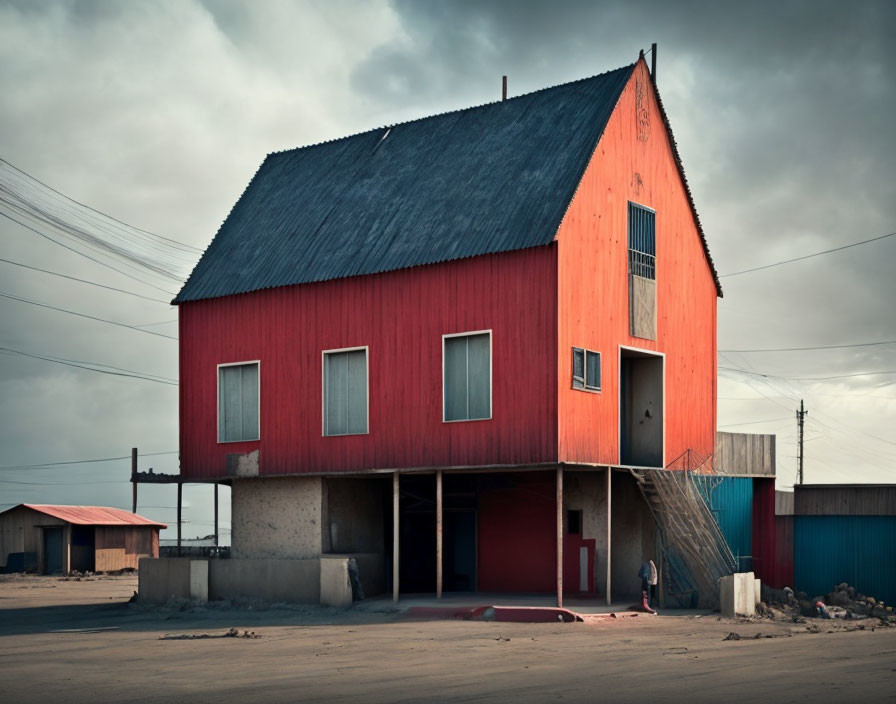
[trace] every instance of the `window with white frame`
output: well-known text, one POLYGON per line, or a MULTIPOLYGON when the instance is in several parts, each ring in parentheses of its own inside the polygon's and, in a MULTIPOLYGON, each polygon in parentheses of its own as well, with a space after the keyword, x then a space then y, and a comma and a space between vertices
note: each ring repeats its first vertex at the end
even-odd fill
POLYGON ((573 377, 572 386, 576 389, 595 391, 601 391, 601 357, 599 352, 581 348, 573 347, 573 377))
POLYGON ((366 347, 323 352, 323 436, 336 436, 368 433, 368 351, 366 347))
POLYGON ((218 365, 218 442, 250 441, 259 439, 259 362, 218 365))
POLYGON ((491 331, 443 336, 443 421, 483 420, 491 418, 491 331))

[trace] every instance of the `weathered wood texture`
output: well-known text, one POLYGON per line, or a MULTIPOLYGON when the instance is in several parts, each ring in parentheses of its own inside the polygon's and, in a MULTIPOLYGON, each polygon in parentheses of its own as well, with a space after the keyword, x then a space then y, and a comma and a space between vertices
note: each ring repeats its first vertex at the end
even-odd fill
POLYGON ((137 526, 95 526, 95 571, 111 571, 129 568, 137 569, 140 557, 158 557, 158 528, 137 526))
POLYGON ((559 456, 562 461, 616 464, 620 462, 619 429, 619 350, 620 344, 665 354, 665 466, 689 449, 707 457, 713 450, 716 412, 716 288, 644 63, 637 67, 614 112, 557 235, 558 247, 558 396, 559 456), (644 339, 630 335, 627 222, 629 201, 656 210, 656 340, 644 339), (600 393, 589 393, 572 389, 571 349, 574 345, 602 353, 603 379, 600 393))
POLYGON ((760 476, 776 476, 776 435, 771 435, 718 432, 716 436, 715 456, 713 464, 714 469, 721 474, 760 476))
POLYGON ((896 515, 896 485, 795 485, 794 490, 794 515, 848 515, 891 516, 896 515))
POLYGON ((794 513, 794 492, 790 491, 781 491, 779 490, 775 492, 775 516, 792 516, 794 513))
POLYGON ((375 275, 276 289, 180 305, 180 391, 181 473, 187 479, 225 477, 228 454, 258 452, 259 475, 439 466, 535 463, 556 460, 556 246, 549 246, 375 275), (443 423, 442 334, 481 330, 492 330, 492 420, 443 423), (369 345, 369 434, 322 438, 321 350, 369 345), (260 441, 217 443, 217 364, 260 359, 260 441))

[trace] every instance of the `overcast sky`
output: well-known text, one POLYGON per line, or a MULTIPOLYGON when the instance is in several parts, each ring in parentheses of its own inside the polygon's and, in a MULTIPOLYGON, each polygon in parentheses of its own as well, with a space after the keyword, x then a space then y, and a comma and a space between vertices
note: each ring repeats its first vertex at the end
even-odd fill
MULTIPOLYGON (((723 351, 856 344, 896 339, 896 237, 804 261, 728 278, 725 274, 896 232, 896 71, 891 39, 896 29, 896 4, 889 2, 473 2, 78 2, 0 2, 0 157, 71 198, 152 233, 204 249, 266 154, 449 109, 489 102, 499 97, 501 74, 508 74, 511 96, 629 64, 658 41, 658 81, 725 293, 719 309, 719 346, 723 351)), ((778 487, 792 486, 796 469, 795 409, 801 397, 807 402, 806 480, 812 482, 892 482, 896 476, 896 374, 844 376, 896 369, 896 344, 801 352, 722 352, 718 425, 723 430, 778 433, 778 487)), ((177 391, 173 385, 105 375, 0 352, 0 466, 124 456, 135 446, 152 455, 141 459, 141 469, 177 472, 177 391)), ((177 378, 176 341, 0 298, 0 347, 177 378)), ((92 287, 0 262, 0 291, 173 336, 177 311, 164 304, 92 287)), ((41 469, 0 470, 0 510, 21 502, 103 504, 130 508, 127 460, 41 469)), ((2 217, 0 257, 167 300, 168 296, 87 260, 2 217)), ((211 488, 186 488, 186 537, 211 532, 211 488)), ((173 523, 175 489, 141 487, 141 513, 173 523)))

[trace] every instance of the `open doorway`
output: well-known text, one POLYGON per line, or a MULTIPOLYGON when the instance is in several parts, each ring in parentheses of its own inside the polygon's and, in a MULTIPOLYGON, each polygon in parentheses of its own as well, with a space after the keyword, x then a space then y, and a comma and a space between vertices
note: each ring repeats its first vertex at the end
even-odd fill
POLYGON ((620 463, 626 466, 663 467, 664 421, 664 359, 662 355, 628 348, 620 348, 620 463))

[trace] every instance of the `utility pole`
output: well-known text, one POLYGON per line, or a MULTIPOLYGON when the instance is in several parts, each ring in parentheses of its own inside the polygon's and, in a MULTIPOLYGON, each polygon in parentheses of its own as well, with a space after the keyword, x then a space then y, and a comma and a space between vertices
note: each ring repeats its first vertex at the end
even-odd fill
POLYGON ((800 409, 796 411, 796 415, 798 424, 798 467, 797 484, 802 485, 803 481, 804 439, 804 417, 809 413, 804 408, 803 400, 801 398, 800 409))

